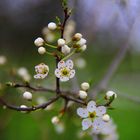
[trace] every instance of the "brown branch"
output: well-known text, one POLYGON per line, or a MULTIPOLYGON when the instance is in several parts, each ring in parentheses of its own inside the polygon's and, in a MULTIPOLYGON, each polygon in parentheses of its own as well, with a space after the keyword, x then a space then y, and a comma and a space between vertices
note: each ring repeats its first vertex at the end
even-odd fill
POLYGON ((99 94, 100 92, 105 90, 107 87, 110 80, 117 70, 120 64, 125 56, 127 51, 129 47, 128 43, 127 43, 125 44, 123 45, 125 46, 121 46, 117 54, 108 68, 107 72, 105 74, 100 82, 95 86, 91 92, 92 95, 91 96, 95 98, 98 92, 99 94))
POLYGON ((60 96, 56 96, 52 98, 47 102, 40 105, 30 107, 24 108, 19 107, 14 105, 9 104, 1 98, 0 99, 0 103, 10 109, 18 111, 34 111, 40 109, 42 109, 46 108, 46 107, 60 98, 60 96))

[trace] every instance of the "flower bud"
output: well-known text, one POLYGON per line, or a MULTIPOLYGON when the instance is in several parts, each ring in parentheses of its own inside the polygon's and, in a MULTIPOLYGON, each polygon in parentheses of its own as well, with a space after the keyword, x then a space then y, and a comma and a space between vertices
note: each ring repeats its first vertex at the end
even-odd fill
POLYGON ((110 120, 110 116, 108 114, 104 114, 106 115, 102 115, 104 116, 102 117, 103 121, 108 122, 110 120))
POLYGON ((79 41, 82 37, 82 34, 78 33, 76 33, 73 38, 73 40, 79 41))
POLYGON ((81 46, 85 45, 87 41, 85 40, 87 39, 82 38, 76 43, 81 46))
POLYGON ((51 21, 48 25, 48 29, 51 30, 55 30, 57 27, 56 23, 52 22, 51 21))
POLYGON ((43 38, 39 37, 36 39, 35 38, 34 44, 39 47, 40 45, 41 47, 44 43, 44 42, 43 38))
POLYGON ((57 44, 58 42, 58 46, 62 46, 65 45, 65 40, 61 38, 59 40, 58 38, 57 44))
POLYGON ((4 65, 5 64, 7 60, 5 56, 0 56, 0 65, 4 65))
POLYGON ((59 119, 57 116, 54 116, 51 120, 52 123, 54 124, 58 124, 60 120, 59 119))
POLYGON ((63 47, 62 45, 61 52, 64 53, 65 55, 68 54, 69 54, 71 49, 66 45, 64 45, 63 47))
POLYGON ((82 51, 82 52, 86 50, 87 46, 88 45, 85 45, 81 46, 80 50, 82 51))
POLYGON ((32 93, 31 93, 27 91, 23 93, 23 98, 28 100, 32 100, 32 93))
POLYGON ((116 93, 112 91, 108 91, 106 94, 106 99, 108 99, 108 100, 114 95, 115 98, 117 98, 117 94, 116 93))
POLYGON ((85 82, 84 81, 81 85, 82 90, 86 91, 87 90, 88 90, 90 86, 89 83, 85 82))
POLYGON ((82 99, 86 99, 87 97, 87 93, 85 91, 81 90, 79 92, 79 97, 82 99))
POLYGON ((43 47, 39 47, 38 49, 38 53, 42 55, 42 54, 46 53, 46 49, 43 47))
MULTIPOLYGON (((19 107, 23 109, 26 108, 28 107, 25 105, 22 105, 19 107)), ((26 113, 26 111, 21 111, 22 113, 26 113)))

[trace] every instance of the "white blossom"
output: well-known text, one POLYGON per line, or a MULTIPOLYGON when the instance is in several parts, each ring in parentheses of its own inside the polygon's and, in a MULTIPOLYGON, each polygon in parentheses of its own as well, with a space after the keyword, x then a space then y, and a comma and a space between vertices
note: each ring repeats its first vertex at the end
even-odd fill
POLYGON ((86 92, 82 90, 80 90, 79 93, 79 97, 82 99, 86 99, 87 97, 87 92, 86 92))
POLYGON ((69 54, 71 49, 69 49, 71 48, 66 45, 65 45, 61 47, 61 52, 65 54, 65 55, 69 54))
POLYGON ((72 60, 68 60, 65 62, 66 61, 61 61, 58 63, 58 67, 55 71, 56 78, 57 76, 60 80, 60 81, 64 82, 62 81, 67 81, 72 78, 73 78, 75 74, 75 70, 73 68, 73 61, 72 60))
POLYGON ((82 45, 84 46, 81 46, 80 50, 83 52, 84 51, 87 49, 87 45, 82 45))
POLYGON ((48 25, 48 29, 53 30, 55 30, 57 27, 56 23, 52 22, 51 21, 48 25))
POLYGON ((98 131, 99 130, 103 127, 104 127, 104 123, 105 123, 102 118, 102 117, 106 112, 106 107, 102 106, 99 106, 97 107, 95 102, 94 101, 90 101, 87 105, 87 107, 85 108, 78 108, 77 110, 77 114, 83 119, 82 122, 82 129, 85 130, 91 127, 92 127, 94 131, 98 131))
POLYGON ((32 100, 32 93, 27 91, 23 93, 23 98, 28 100, 32 100))
POLYGON ((63 133, 65 129, 64 124, 59 122, 59 123, 55 125, 55 129, 58 134, 62 134, 63 133))
POLYGON ((38 47, 42 46, 44 43, 44 39, 40 37, 39 36, 36 40, 35 38, 34 44, 38 47))
POLYGON ((35 79, 43 79, 47 76, 49 71, 49 67, 43 63, 40 64, 36 66, 35 65, 35 70, 37 74, 35 75, 34 76, 35 79))
POLYGON ((81 85, 82 90, 86 91, 87 90, 88 90, 90 86, 89 83, 85 82, 84 81, 81 85))
POLYGON ((39 47, 38 49, 38 53, 41 54, 45 54, 46 53, 46 49, 43 47, 39 47))
POLYGON ((117 98, 117 94, 113 91, 107 91, 106 95, 106 99, 109 99, 114 95, 115 98, 117 98))
POLYGON ((58 38, 57 44, 58 42, 58 46, 64 46, 65 44, 65 40, 61 38, 59 40, 58 38))

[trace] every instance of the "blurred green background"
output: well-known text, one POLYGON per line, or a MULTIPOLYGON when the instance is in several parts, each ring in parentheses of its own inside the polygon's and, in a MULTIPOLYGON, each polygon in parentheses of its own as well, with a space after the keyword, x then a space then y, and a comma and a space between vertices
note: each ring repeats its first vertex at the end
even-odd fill
MULTIPOLYGON (((9 81, 16 81, 10 74, 11 69, 15 67, 26 67, 32 76, 34 75, 34 66, 42 61, 50 65, 53 71, 53 59, 44 56, 40 56, 37 52, 37 50, 33 43, 34 39, 39 36, 41 36, 41 31, 43 27, 47 25, 50 21, 54 21, 55 15, 62 17, 62 11, 59 0, 51 1, 44 0, 38 1, 38 0, 27 2, 26 0, 20 1, 15 0, 11 2, 10 0, 6 0, 0 3, 1 7, 0 13, 0 26, 1 30, 0 35, 0 55, 5 55, 8 61, 5 66, 0 66, 0 84, 9 81)), ((86 135, 82 138, 77 137, 81 127, 81 121, 76 114, 76 110, 77 106, 73 105, 73 110, 71 111, 63 117, 62 122, 64 123, 65 129, 61 135, 57 133, 54 126, 51 122, 51 118, 58 113, 59 109, 63 106, 61 99, 52 111, 38 111, 27 114, 24 114, 0 107, 0 140, 18 140, 16 139, 25 140, 48 140, 53 139, 68 140, 72 139, 74 140, 81 139, 92 140, 90 136, 86 135)), ((131 44, 129 49, 123 61, 120 65, 117 71, 109 83, 109 88, 110 88, 118 92, 118 98, 114 101, 113 106, 116 109, 109 111, 109 112, 117 126, 119 136, 119 140, 126 140, 139 139, 140 111, 140 93, 139 95, 140 87, 140 52, 131 44), (137 101, 132 101, 134 97, 137 101)), ((92 26, 86 26, 82 20, 86 11, 82 10, 81 1, 79 0, 70 2, 70 5, 75 6, 74 15, 71 17, 76 20, 77 26, 76 30, 81 32, 86 35, 87 40, 89 40, 88 50, 80 56, 86 60, 87 66, 82 69, 77 69, 77 75, 79 86, 81 82, 91 80, 93 81, 93 86, 97 84, 101 79, 118 50, 125 36, 114 41, 114 37, 110 36, 110 32, 106 31, 99 32, 95 30, 91 31, 92 26), (81 12, 81 18, 79 16, 81 12)), ((6 94, 5 99, 14 104, 19 104, 24 103, 16 90, 10 88, 5 91, 6 94)), ((44 86, 49 83, 47 81, 43 81, 44 86)), ((36 84, 39 81, 32 81, 36 84)), ((87 4, 92 1, 87 0, 87 4)), ((121 31, 117 36, 121 35, 121 31)), ((43 95, 49 98, 44 93, 43 95)), ((84 6, 88 6, 88 4, 84 6)))

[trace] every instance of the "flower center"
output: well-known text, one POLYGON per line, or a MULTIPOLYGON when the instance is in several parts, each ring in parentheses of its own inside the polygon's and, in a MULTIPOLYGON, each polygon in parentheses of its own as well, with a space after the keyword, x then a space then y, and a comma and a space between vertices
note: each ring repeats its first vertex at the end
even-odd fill
POLYGON ((92 118, 94 118, 96 116, 96 112, 91 112, 93 113, 89 113, 89 117, 92 118))
POLYGON ((61 72, 63 76, 67 76, 69 73, 70 72, 66 69, 63 69, 61 72))

